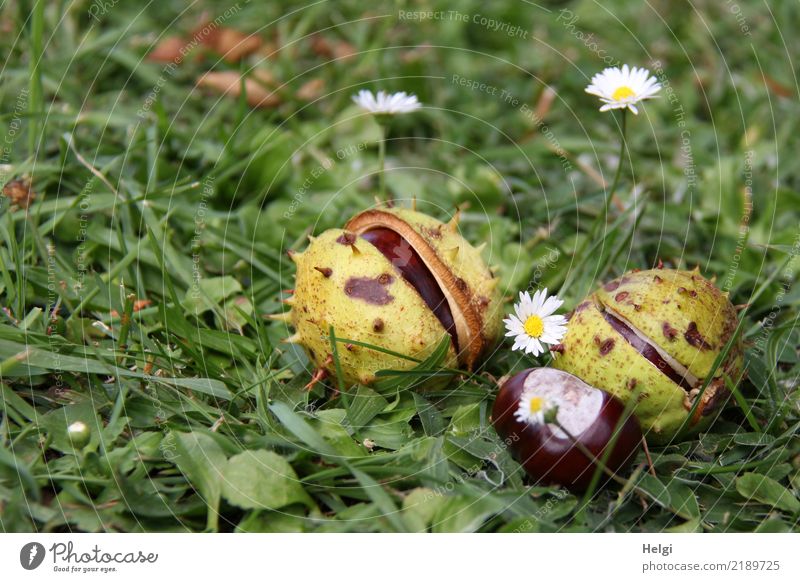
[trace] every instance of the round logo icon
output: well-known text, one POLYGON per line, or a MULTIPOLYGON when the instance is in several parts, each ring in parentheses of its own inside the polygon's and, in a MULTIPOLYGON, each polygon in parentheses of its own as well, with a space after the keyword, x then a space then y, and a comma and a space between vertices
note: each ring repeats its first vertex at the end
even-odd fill
POLYGON ((33 570, 40 566, 45 557, 45 549, 43 545, 37 542, 30 542, 23 546, 20 552, 20 562, 23 568, 27 570, 33 570))

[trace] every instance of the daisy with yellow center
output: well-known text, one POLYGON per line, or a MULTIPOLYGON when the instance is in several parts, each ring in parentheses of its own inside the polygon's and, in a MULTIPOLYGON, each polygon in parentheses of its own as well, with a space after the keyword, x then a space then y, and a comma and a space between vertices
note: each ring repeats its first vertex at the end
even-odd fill
POLYGON ((379 149, 378 156, 379 169, 378 173, 379 183, 379 193, 380 199, 384 200, 386 191, 385 170, 386 142, 387 125, 391 116, 413 112, 422 107, 416 95, 404 92, 388 93, 384 91, 378 91, 376 95, 367 90, 362 90, 352 97, 353 102, 364 111, 373 115, 381 130, 381 138, 378 142, 379 149))
POLYGON ((627 65, 623 65, 622 68, 616 67, 607 68, 593 77, 590 84, 586 89, 587 93, 597 96, 604 104, 599 111, 605 111, 613 109, 628 109, 638 115, 637 103, 655 97, 661 87, 656 78, 652 76, 647 69, 635 67, 631 68, 627 65))
POLYGON ((519 405, 514 415, 519 422, 533 424, 545 424, 545 415, 552 407, 550 402, 541 396, 536 394, 533 390, 525 390, 520 398, 519 405))
POLYGON ((515 314, 509 316, 504 322, 507 330, 506 336, 516 338, 511 350, 523 350, 527 353, 536 356, 545 352, 544 344, 554 345, 560 342, 566 332, 567 319, 562 315, 553 314, 564 303, 557 296, 547 297, 547 288, 534 292, 533 298, 528 292, 520 292, 519 296, 520 302, 514 305, 515 314))

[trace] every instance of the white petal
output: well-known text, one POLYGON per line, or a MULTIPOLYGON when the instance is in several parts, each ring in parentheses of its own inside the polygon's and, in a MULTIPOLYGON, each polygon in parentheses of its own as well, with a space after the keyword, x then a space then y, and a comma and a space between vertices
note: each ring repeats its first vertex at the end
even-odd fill
POLYGON ((519 342, 515 343, 512 347, 512 351, 521 351, 526 352, 529 345, 530 344, 526 341, 522 341, 524 342, 519 342))
POLYGON ((508 332, 505 336, 511 336, 520 334, 524 332, 524 327, 522 323, 512 315, 511 318, 504 320, 505 325, 508 332))
POLYGON ((367 111, 374 114, 388 114, 405 113, 413 111, 421 107, 421 104, 415 95, 410 95, 404 92, 389 94, 382 90, 375 95, 371 91, 365 90, 360 90, 352 99, 358 106, 367 111))
POLYGON ((546 289, 543 291, 538 289, 534 295, 532 303, 533 307, 533 313, 538 315, 540 311, 542 303, 546 294, 546 289))
POLYGON ((537 356, 544 353, 544 348, 538 339, 532 338, 531 337, 531 341, 529 345, 528 352, 535 356, 537 356))
POLYGON ((543 318, 543 323, 547 326, 563 326, 567 324, 567 318, 563 315, 558 314, 556 315, 549 315, 543 318))
POLYGON ((521 302, 514 305, 514 310, 517 317, 519 321, 523 322, 527 319, 529 310, 525 302, 521 302))
POLYGON ((561 300, 556 296, 552 296, 547 299, 542 306, 539 314, 543 319, 543 321, 552 314, 559 308, 563 305, 563 300, 561 300))

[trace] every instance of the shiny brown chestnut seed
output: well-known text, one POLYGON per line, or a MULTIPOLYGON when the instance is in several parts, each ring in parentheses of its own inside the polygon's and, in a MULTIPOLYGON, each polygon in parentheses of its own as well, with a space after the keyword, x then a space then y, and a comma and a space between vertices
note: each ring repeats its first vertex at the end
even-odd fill
POLYGON ((420 256, 398 232, 385 228, 374 228, 363 233, 361 237, 377 248, 394 266, 405 280, 411 284, 431 310, 451 337, 456 351, 459 349, 456 328, 452 313, 446 298, 438 282, 420 256))
MULTIPOLYGON (((641 429, 634 416, 624 418, 625 408, 621 401, 606 392, 593 387, 571 374, 551 368, 535 368, 522 371, 505 382, 501 387, 493 407, 492 420, 498 435, 508 443, 512 455, 524 468, 530 477, 539 482, 558 484, 574 490, 583 490, 588 486, 598 465, 595 461, 602 459, 616 429, 620 431, 613 448, 605 461, 606 468, 615 473, 622 471, 633 461, 642 439, 641 429), (545 418, 556 406, 555 423, 548 423, 545 418)), ((602 474, 600 480, 605 481, 608 475, 602 474)))
POLYGON ((612 328, 618 333, 636 350, 671 380, 689 392, 698 384, 699 380, 692 375, 687 369, 668 355, 663 353, 659 348, 652 344, 632 327, 609 311, 604 311, 603 316, 612 328))

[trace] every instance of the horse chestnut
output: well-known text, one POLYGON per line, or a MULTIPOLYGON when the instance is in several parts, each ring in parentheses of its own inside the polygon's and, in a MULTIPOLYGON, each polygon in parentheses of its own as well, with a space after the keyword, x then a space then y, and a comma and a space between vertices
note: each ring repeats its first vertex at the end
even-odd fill
POLYGON ((671 440, 685 422, 696 431, 706 426, 727 399, 726 377, 735 381, 740 376, 743 363, 743 347, 740 339, 735 342, 726 359, 716 370, 701 398, 695 405, 701 387, 709 375, 717 358, 736 329, 738 321, 736 311, 727 296, 697 271, 656 269, 644 271, 633 271, 607 283, 578 305, 568 323, 567 332, 555 356, 553 367, 569 372, 625 401, 637 392, 635 412, 649 441, 658 443, 671 440), (693 408, 693 418, 686 419, 693 408))
POLYGON ((558 484, 576 490, 582 490, 588 486, 597 467, 611 441, 617 426, 619 431, 613 448, 605 460, 605 468, 616 473, 627 467, 633 460, 643 437, 638 422, 633 416, 623 417, 626 408, 617 398, 584 382, 571 374, 551 368, 536 368, 522 371, 503 383, 496 398, 492 413, 492 421, 499 436, 509 443, 509 449, 531 478, 539 482, 558 484), (555 410, 555 422, 547 422, 547 415, 555 410))
MULTIPOLYGON (((297 266, 295 290, 288 300, 291 310, 273 317, 292 324, 296 331, 287 341, 302 345, 316 368, 315 380, 335 372, 329 340, 329 327, 333 327, 338 337, 372 345, 421 360, 427 357, 445 336, 450 336, 450 347, 444 361, 445 366, 473 368, 483 354, 497 342, 502 330, 501 295, 498 282, 481 256, 481 248, 474 247, 458 233, 458 214, 447 224, 414 210, 389 207, 370 209, 355 216, 341 229, 331 229, 314 238, 306 251, 291 254, 297 266)), ((338 353, 342 375, 346 383, 372 383, 378 370, 411 368, 415 363, 362 345, 346 344, 338 353)))

